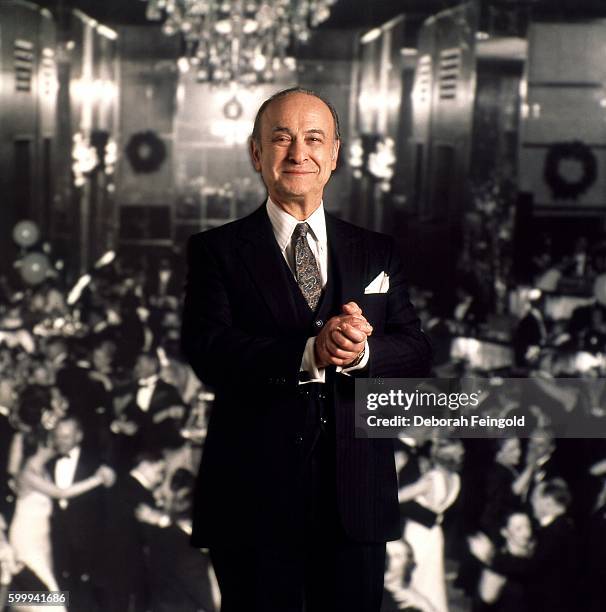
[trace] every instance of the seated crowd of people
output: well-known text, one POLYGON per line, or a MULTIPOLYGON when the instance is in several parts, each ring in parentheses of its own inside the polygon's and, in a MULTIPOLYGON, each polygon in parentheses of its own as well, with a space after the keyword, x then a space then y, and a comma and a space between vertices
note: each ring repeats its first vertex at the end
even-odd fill
MULTIPOLYGON (((0 610, 7 590, 69 590, 72 610, 211 612, 218 609, 219 596, 207 552, 189 547, 192 492, 212 393, 203 388, 179 354, 179 315, 180 287, 165 265, 147 277, 123 268, 119 260, 98 269, 73 289, 62 288, 55 282, 22 291, 0 284, 0 419, 0 501, 0 610)), ((544 608, 553 612, 606 610, 603 574, 606 554, 606 442, 558 438, 540 407, 529 439, 451 439, 428 429, 425 435, 395 441, 403 538, 387 545, 384 609, 429 612, 533 611, 544 608)), ((541 341, 530 340, 522 353, 527 370, 545 368, 554 361, 541 359, 541 341), (537 343, 539 359, 526 355, 537 343)), ((604 415, 584 398, 550 399, 567 411, 588 409, 597 426, 604 415)), ((509 403, 523 403, 525 398, 512 396, 509 403)), ((421 312, 427 322, 432 313, 421 312)))

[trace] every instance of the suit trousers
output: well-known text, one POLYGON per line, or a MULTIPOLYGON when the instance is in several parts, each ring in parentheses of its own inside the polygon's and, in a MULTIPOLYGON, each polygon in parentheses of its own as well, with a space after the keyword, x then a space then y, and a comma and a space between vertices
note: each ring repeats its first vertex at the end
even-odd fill
POLYGON ((385 543, 357 543, 348 538, 338 516, 336 493, 335 440, 331 398, 327 397, 323 385, 307 384, 310 399, 304 435, 304 449, 305 457, 303 481, 305 504, 304 536, 300 546, 287 541, 281 547, 256 545, 230 546, 211 546, 210 554, 222 595, 222 612, 379 612, 381 605, 385 559, 385 543))

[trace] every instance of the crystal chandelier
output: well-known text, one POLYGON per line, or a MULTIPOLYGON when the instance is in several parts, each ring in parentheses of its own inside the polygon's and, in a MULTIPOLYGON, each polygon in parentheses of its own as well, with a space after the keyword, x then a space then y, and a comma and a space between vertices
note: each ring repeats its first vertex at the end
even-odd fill
POLYGON ((272 81, 280 68, 295 69, 295 60, 287 55, 289 45, 295 41, 306 42, 310 37, 310 30, 328 19, 331 7, 337 0, 142 0, 147 3, 146 14, 148 19, 158 21, 164 20, 162 28, 166 35, 182 35, 184 53, 179 65, 182 70, 196 69, 198 81, 218 83, 236 82, 246 84, 272 81))

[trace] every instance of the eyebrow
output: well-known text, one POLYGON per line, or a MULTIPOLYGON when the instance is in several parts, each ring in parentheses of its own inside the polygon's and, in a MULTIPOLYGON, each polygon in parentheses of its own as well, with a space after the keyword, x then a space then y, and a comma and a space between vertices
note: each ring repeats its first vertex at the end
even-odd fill
MULTIPOLYGON (((325 137, 325 133, 322 129, 316 128, 312 128, 304 131, 305 134, 318 134, 325 137)), ((281 126, 277 126, 272 129, 272 133, 283 132, 290 134, 292 134, 292 132, 289 128, 281 126)))

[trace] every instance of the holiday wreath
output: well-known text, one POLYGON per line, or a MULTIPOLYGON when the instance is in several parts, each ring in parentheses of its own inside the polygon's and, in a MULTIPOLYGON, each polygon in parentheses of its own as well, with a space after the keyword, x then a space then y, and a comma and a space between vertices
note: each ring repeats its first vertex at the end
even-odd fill
POLYGON ((595 155, 587 145, 579 141, 556 143, 550 146, 545 159, 544 177, 552 192, 553 196, 557 199, 575 199, 593 185, 597 177, 597 161, 595 155), (579 162, 581 169, 579 177, 571 180, 563 174, 561 163, 569 160, 579 162))
POLYGON ((150 173, 156 171, 166 158, 166 147, 163 141, 152 131, 146 131, 133 134, 130 139, 126 147, 126 154, 135 172, 140 173, 150 173))

